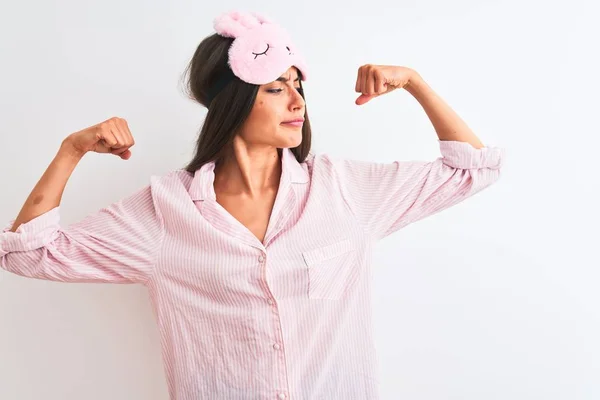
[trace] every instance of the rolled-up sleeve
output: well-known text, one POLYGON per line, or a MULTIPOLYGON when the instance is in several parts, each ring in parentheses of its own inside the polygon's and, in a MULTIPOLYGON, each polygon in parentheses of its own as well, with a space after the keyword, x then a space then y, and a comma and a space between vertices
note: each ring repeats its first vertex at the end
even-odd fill
POLYGON ((396 161, 389 163, 381 163, 352 160, 340 160, 335 162, 334 166, 342 193, 347 205, 368 234, 376 240, 381 239, 409 224, 452 206, 477 193, 498 180, 505 155, 504 149, 496 147, 486 147, 477 149, 468 143, 455 141, 439 141, 441 156, 433 161, 396 161))
POLYGON ((84 218, 80 221, 64 227, 60 222, 60 207, 56 207, 19 226, 15 232, 10 232, 15 220, 10 221, 0 232, 0 267, 11 273, 27 277, 64 282, 145 283, 154 267, 162 238, 163 226, 162 219, 153 201, 151 185, 148 185, 129 196, 84 218))

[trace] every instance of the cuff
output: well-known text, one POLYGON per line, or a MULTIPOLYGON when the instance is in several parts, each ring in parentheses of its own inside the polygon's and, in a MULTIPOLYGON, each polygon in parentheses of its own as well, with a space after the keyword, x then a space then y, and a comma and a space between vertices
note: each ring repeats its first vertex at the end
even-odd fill
POLYGON ((482 168, 501 169, 505 155, 504 149, 496 147, 485 147, 477 149, 467 142, 451 141, 439 141, 444 163, 451 167, 461 169, 478 169, 482 168))
POLYGON ((15 221, 13 218, 0 232, 0 257, 12 252, 34 250, 43 247, 54 239, 60 227, 59 222, 60 222, 59 207, 55 207, 47 212, 38 216, 27 222, 20 225, 14 233, 10 231, 15 221))

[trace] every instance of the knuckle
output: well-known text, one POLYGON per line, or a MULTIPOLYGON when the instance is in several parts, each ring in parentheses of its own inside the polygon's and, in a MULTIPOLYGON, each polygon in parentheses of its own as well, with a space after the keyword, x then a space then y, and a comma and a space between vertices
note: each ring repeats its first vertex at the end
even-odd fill
POLYGON ((94 132, 98 135, 105 136, 106 133, 109 132, 109 127, 108 125, 103 123, 104 124, 102 124, 96 128, 96 132, 94 132))

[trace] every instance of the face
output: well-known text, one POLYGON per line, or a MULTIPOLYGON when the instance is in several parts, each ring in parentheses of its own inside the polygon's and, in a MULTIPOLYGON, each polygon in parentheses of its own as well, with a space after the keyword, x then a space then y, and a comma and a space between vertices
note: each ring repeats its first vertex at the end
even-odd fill
POLYGON ((260 85, 255 102, 249 116, 238 133, 247 143, 255 145, 265 145, 280 148, 295 148, 302 142, 302 122, 291 123, 288 121, 303 120, 305 112, 305 102, 299 91, 300 85, 298 70, 294 67, 290 67, 280 78, 268 84, 260 85))

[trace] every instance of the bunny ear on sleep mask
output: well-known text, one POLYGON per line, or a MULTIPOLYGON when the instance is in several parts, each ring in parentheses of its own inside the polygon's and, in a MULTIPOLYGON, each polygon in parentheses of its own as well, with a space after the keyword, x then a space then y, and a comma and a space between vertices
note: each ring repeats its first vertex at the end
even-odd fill
POLYGON ((305 61, 303 57, 298 51, 287 32, 278 24, 266 16, 256 13, 245 13, 238 11, 232 11, 223 14, 216 18, 213 24, 217 34, 234 39, 228 51, 228 64, 230 69, 218 79, 209 92, 208 99, 209 105, 212 100, 235 76, 248 83, 259 85, 273 82, 293 65, 300 71, 302 80, 306 80, 308 75, 305 61))

